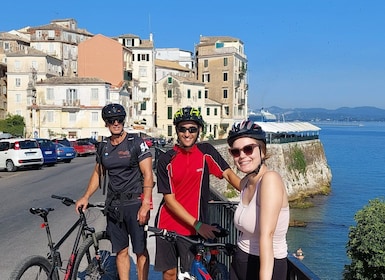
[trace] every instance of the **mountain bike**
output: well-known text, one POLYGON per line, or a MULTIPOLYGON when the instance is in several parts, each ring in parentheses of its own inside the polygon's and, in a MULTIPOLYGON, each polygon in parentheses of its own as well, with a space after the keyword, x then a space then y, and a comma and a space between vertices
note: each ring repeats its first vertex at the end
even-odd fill
MULTIPOLYGON (((220 251, 224 251, 228 256, 232 256, 236 247, 235 245, 228 243, 216 243, 217 239, 207 241, 197 235, 196 239, 178 234, 176 232, 145 225, 145 230, 153 233, 149 236, 154 236, 162 238, 170 242, 174 242, 178 239, 184 239, 192 245, 192 251, 195 255, 190 271, 182 272, 178 272, 178 280, 186 280, 190 279, 203 280, 229 280, 229 275, 228 268, 217 260, 216 256, 220 251)), ((222 232, 215 232, 216 238, 228 236, 228 230, 218 227, 222 232)))
MULTIPOLYGON (((48 214, 55 209, 52 208, 30 208, 30 213, 40 216, 44 222, 41 226, 45 228, 48 241, 49 252, 46 257, 35 255, 27 257, 19 263, 11 274, 10 280, 25 280, 29 279, 42 280, 60 280, 59 272, 64 272, 64 280, 109 279, 118 279, 117 274, 115 259, 111 252, 111 243, 107 236, 105 231, 95 232, 94 228, 88 226, 85 213, 79 207, 79 218, 60 239, 57 243, 53 242, 48 221, 48 214), (59 248, 72 234, 77 228, 77 234, 66 267, 64 268, 59 248)), ((56 195, 51 195, 52 198, 61 200, 62 203, 67 206, 74 205, 76 201, 70 198, 56 195)), ((88 204, 88 208, 95 207, 104 212, 104 204, 88 204)))

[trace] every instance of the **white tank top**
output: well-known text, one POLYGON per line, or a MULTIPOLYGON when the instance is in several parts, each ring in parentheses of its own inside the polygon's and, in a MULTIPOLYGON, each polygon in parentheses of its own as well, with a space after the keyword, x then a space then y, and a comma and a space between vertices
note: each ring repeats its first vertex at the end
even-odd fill
MULTIPOLYGON (((259 218, 260 206, 257 202, 257 196, 261 181, 259 181, 256 186, 256 190, 249 204, 245 206, 242 202, 243 190, 241 193, 241 199, 235 212, 234 217, 234 223, 236 227, 240 232, 239 233, 237 245, 243 251, 249 254, 259 256, 259 242, 260 236, 258 228, 259 228, 259 218)), ((279 259, 287 257, 287 251, 288 249, 286 240, 286 236, 288 228, 290 215, 289 214, 289 206, 281 208, 273 238, 273 242, 274 258, 279 259)))

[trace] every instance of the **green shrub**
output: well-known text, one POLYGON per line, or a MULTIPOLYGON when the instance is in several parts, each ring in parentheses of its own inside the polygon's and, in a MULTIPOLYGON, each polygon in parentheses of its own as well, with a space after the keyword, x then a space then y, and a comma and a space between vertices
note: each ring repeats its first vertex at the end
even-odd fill
POLYGON ((347 255, 351 260, 351 264, 345 265, 344 274, 344 280, 360 280, 385 279, 385 201, 377 198, 368 202, 370 203, 355 214, 356 226, 351 226, 349 230, 349 239, 347 243, 347 255))
POLYGON ((289 169, 291 170, 295 170, 302 174, 305 174, 306 172, 306 166, 307 166, 304 153, 303 152, 298 146, 299 145, 295 145, 292 150, 290 155, 291 157, 291 161, 289 165, 289 169))

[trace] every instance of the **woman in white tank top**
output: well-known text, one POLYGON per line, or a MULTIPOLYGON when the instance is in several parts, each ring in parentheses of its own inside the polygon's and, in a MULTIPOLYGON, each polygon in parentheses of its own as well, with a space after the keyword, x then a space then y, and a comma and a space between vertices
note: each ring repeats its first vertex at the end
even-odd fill
POLYGON ((237 250, 233 258, 230 270, 230 280, 257 280, 286 279, 287 269, 287 247, 286 236, 289 224, 289 207, 288 198, 285 186, 279 173, 269 170, 265 163, 267 159, 265 133, 258 125, 248 120, 234 124, 228 136, 229 150, 238 169, 247 175, 241 181, 242 190, 239 204, 234 216, 234 222, 236 227, 240 232, 237 243, 237 250))

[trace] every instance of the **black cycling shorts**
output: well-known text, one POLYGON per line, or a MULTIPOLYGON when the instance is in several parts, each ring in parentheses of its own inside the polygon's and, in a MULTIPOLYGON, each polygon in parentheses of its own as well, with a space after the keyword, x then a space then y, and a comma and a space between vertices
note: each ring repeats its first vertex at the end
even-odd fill
POLYGON ((160 237, 156 237, 156 249, 154 269, 156 271, 165 271, 179 267, 178 266, 178 256, 180 259, 180 268, 181 272, 190 271, 192 263, 194 259, 194 255, 191 250, 191 244, 185 240, 179 239, 175 242, 171 242, 160 237))
POLYGON ((107 214, 107 234, 109 235, 112 245, 112 251, 116 253, 124 249, 129 247, 130 236, 133 251, 135 254, 139 254, 144 253, 147 246, 147 233, 144 229, 144 226, 139 224, 137 218, 138 212, 141 206, 141 202, 126 206, 122 206, 121 214, 123 215, 123 220, 124 221, 120 222, 112 218, 107 214))

